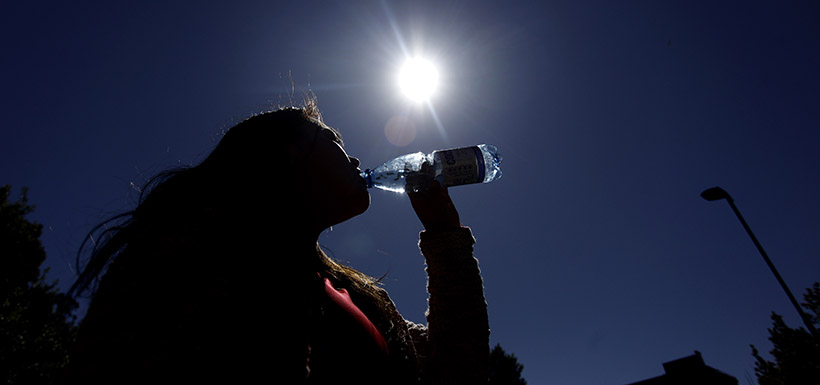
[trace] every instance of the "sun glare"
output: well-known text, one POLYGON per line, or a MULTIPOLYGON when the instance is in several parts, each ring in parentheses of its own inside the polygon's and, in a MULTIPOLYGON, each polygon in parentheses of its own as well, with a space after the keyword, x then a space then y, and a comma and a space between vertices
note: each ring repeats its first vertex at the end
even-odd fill
POLYGON ((435 67, 430 61, 420 58, 414 58, 406 61, 399 74, 399 86, 406 96, 418 102, 427 101, 434 93, 438 85, 438 73, 435 67))

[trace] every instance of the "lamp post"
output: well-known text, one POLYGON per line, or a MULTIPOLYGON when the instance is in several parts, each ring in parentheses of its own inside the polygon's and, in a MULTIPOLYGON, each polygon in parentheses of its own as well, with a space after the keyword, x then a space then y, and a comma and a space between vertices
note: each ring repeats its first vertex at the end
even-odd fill
POLYGON ((778 272, 768 256, 737 208, 731 197, 726 191, 719 187, 713 187, 702 192, 701 197, 708 201, 713 201, 726 199, 739 220, 750 237, 784 291, 785 291, 789 299, 799 314, 804 323, 813 337, 818 338, 818 333, 812 323, 810 318, 805 314, 783 279, 778 272))

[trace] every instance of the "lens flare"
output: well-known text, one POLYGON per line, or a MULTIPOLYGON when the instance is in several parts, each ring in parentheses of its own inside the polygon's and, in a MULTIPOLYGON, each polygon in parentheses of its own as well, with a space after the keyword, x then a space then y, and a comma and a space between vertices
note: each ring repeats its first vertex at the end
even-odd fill
POLYGON ((415 125, 407 116, 397 115, 390 119, 385 126, 385 135, 388 141, 395 146, 400 147, 406 146, 413 142, 416 136, 417 130, 415 125))

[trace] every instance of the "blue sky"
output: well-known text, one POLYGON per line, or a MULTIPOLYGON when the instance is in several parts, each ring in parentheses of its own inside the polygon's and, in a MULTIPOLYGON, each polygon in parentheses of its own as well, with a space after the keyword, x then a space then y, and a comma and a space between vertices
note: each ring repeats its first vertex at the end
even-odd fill
MULTIPOLYGON (((4 53, 0 58, 0 88, 3 92, 0 150, 0 183, 29 188, 29 200, 38 207, 32 217, 43 225, 50 276, 69 286, 77 248, 89 229, 104 219, 133 206, 138 194, 132 189, 166 168, 198 162, 214 147, 222 132, 251 113, 290 102, 290 85, 315 92, 327 123, 342 131, 348 152, 369 168, 404 153, 485 143, 496 144, 504 157, 504 177, 495 183, 451 188, 463 222, 473 228, 489 306, 493 341, 518 357, 530 384, 624 384, 663 374, 661 364, 700 351, 708 364, 745 381, 754 372, 749 343, 766 352, 770 311, 777 311, 793 326, 800 325, 794 309, 726 203, 703 201, 699 192, 718 184, 729 192, 796 296, 820 278, 820 223, 820 133, 820 7, 813 2, 571 1, 419 1, 179 2, 87 2, 20 2, 5 5, 0 20, 4 53), (397 91, 395 75, 407 54, 423 55, 438 63, 442 84, 429 106, 411 104, 397 91), (385 139, 384 126, 396 116, 409 118, 417 128, 414 141, 397 148, 385 139)), ((406 318, 420 322, 426 305, 424 263, 415 246, 421 226, 404 196, 373 190, 370 211, 325 233, 320 240, 338 258, 374 276, 386 273, 385 286, 406 318)), ((275 166, 267 177, 277 179, 275 166)))

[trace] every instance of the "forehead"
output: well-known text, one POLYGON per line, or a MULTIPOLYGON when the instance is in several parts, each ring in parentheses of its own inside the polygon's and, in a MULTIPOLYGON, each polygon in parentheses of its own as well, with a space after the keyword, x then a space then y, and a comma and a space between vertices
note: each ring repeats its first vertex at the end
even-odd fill
POLYGON ((334 128, 326 125, 322 123, 316 123, 317 135, 323 135, 335 142, 343 146, 344 144, 342 137, 340 132, 334 128))

